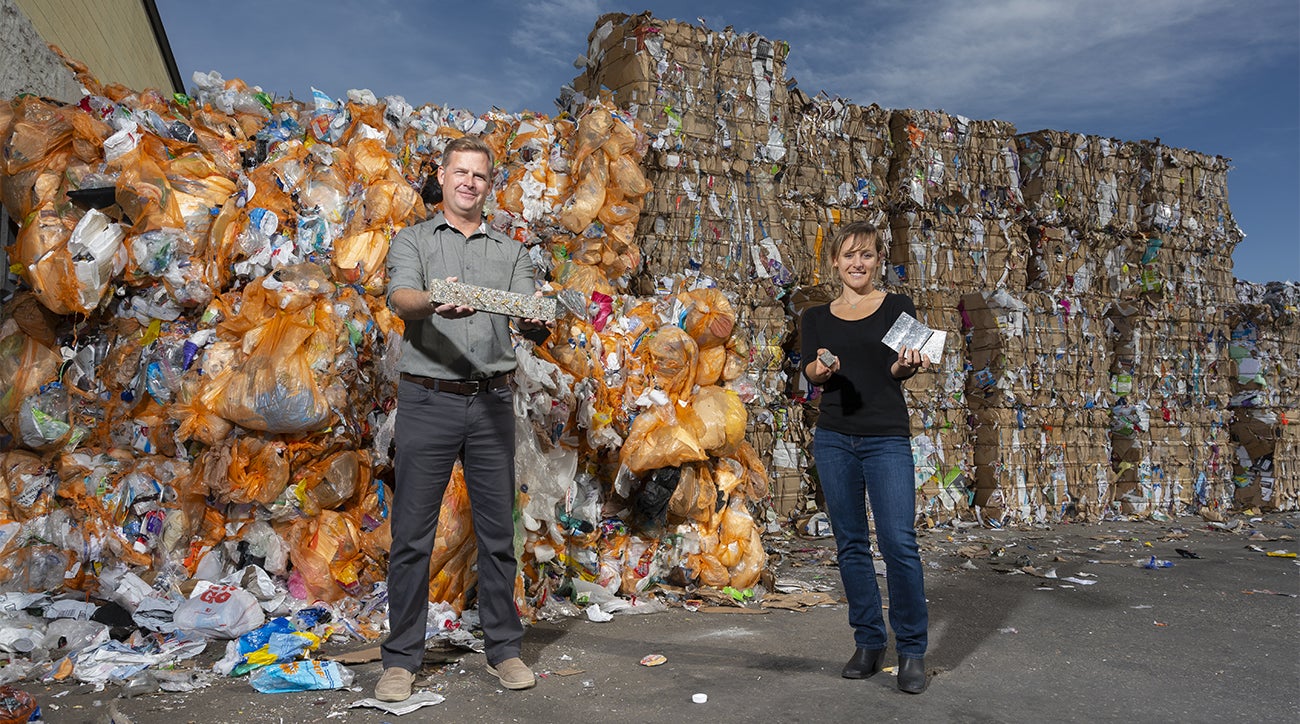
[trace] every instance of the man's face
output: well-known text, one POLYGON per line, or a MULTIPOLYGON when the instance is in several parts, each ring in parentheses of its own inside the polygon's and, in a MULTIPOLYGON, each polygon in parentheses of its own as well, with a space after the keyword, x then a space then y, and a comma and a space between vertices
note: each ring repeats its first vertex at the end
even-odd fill
POLYGON ((491 184, 491 171, 486 154, 473 151, 454 151, 446 164, 438 169, 438 178, 444 192, 444 210, 462 218, 477 219, 481 216, 491 184))

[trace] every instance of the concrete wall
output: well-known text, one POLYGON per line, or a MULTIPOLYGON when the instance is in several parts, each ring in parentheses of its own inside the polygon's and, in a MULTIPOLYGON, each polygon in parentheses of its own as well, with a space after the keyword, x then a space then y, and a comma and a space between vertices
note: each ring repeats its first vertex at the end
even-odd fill
MULTIPOLYGON (((0 0, 0 99, 7 99, 23 93, 29 93, 66 102, 76 102, 82 96, 80 86, 58 56, 53 52, 25 14, 13 0, 0 0)), ((4 236, 4 230, 0 229, 0 241, 4 236)))
POLYGON ((45 42, 58 46, 67 55, 86 64, 90 70, 101 82, 122 84, 134 90, 154 88, 167 92, 182 91, 184 87, 175 87, 169 71, 170 48, 160 47, 166 42, 155 35, 149 11, 153 3, 137 0, 15 0, 17 5, 29 19, 45 42))

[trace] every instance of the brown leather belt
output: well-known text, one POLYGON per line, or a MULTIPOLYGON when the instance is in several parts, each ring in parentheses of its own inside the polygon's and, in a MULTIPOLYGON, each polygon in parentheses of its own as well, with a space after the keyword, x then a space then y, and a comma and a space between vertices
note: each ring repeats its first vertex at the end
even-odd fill
POLYGON ((507 373, 490 378, 478 380, 446 380, 404 373, 400 374, 401 379, 420 385, 436 392, 444 392, 467 396, 475 395, 492 390, 508 386, 510 382, 511 375, 507 373))

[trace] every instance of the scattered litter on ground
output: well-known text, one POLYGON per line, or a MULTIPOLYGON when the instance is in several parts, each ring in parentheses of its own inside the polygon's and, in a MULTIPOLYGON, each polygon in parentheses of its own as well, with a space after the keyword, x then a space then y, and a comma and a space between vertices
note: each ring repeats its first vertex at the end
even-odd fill
POLYGON ((402 716, 422 708, 443 703, 447 698, 437 693, 425 691, 413 692, 409 698, 399 702, 387 702, 372 698, 359 699, 350 704, 348 708, 375 708, 397 716, 402 716))

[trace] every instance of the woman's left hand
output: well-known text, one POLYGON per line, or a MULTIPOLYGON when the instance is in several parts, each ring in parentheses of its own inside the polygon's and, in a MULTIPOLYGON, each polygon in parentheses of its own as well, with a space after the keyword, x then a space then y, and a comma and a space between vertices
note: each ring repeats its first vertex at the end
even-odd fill
POLYGON ((920 353, 918 349, 902 348, 899 352, 892 371, 895 377, 901 378, 909 376, 920 370, 928 369, 929 359, 920 353))

